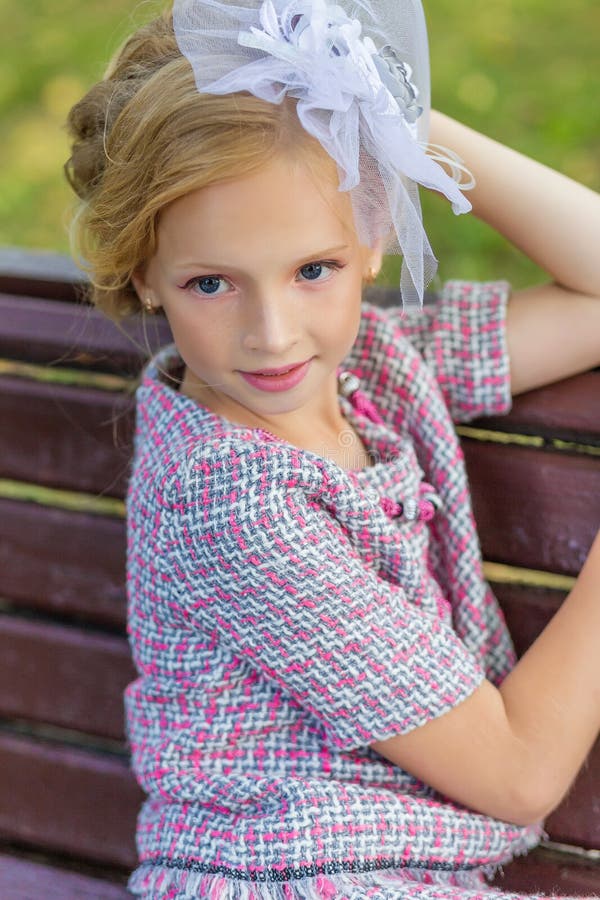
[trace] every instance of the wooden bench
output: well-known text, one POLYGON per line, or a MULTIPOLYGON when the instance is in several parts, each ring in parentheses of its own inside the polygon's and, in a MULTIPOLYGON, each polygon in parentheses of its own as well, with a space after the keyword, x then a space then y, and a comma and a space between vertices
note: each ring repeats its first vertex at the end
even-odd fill
MULTIPOLYGON (((123 722, 122 691, 134 675, 125 635, 124 544, 123 500, 130 456, 135 376, 147 351, 170 339, 164 320, 151 318, 145 331, 139 320, 128 325, 128 337, 78 300, 77 274, 64 258, 5 251, 0 256, 0 898, 20 898, 127 898, 126 875, 135 865, 134 825, 142 795, 129 769, 123 722)), ((519 653, 525 649, 559 605, 582 562, 600 521, 600 371, 519 398, 510 416, 461 429, 474 497, 488 571, 507 616, 519 653)), ((548 821, 549 844, 507 868, 495 883, 506 889, 600 895, 600 748, 598 744, 567 799, 548 821)))

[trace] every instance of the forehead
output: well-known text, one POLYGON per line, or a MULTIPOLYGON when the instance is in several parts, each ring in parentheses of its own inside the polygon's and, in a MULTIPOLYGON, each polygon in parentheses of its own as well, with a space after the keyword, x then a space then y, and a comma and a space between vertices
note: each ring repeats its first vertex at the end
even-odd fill
POLYGON ((285 157, 277 157, 267 165, 251 174, 214 184, 194 191, 175 201, 161 214, 158 225, 158 248, 178 255, 227 249, 238 255, 250 252, 263 252, 269 248, 274 252, 286 244, 293 243, 300 254, 304 245, 312 247, 331 246, 356 239, 350 198, 347 192, 339 192, 337 173, 329 167, 320 171, 285 157))

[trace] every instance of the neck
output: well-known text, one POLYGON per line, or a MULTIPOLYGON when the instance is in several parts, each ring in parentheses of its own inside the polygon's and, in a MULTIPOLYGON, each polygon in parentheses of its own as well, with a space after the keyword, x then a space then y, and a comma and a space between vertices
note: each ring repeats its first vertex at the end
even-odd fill
POLYGON ((191 399, 234 424, 264 431, 293 446, 326 458, 348 470, 364 468, 373 464, 359 436, 351 425, 344 417, 339 406, 337 376, 333 373, 323 392, 301 409, 279 415, 262 416, 233 401, 229 404, 216 397, 211 389, 186 368, 180 392, 191 399))

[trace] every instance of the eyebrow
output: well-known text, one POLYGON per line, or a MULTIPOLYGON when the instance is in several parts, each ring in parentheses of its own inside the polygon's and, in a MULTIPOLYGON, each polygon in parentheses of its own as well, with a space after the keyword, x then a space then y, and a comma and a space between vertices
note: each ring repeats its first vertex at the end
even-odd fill
POLYGON ((302 260, 325 259, 338 253, 347 250, 349 245, 347 244, 344 244, 318 251, 308 255, 302 257, 302 260))
MULTIPOLYGON (((175 268, 182 269, 200 268, 217 270, 224 269, 234 269, 238 267, 233 263, 204 262, 197 260, 192 260, 188 261, 174 263, 175 268)), ((296 265, 302 265, 304 262, 312 260, 326 259, 338 253, 348 249, 349 244, 343 244, 337 246, 328 248, 311 253, 305 254, 296 261, 296 265)))

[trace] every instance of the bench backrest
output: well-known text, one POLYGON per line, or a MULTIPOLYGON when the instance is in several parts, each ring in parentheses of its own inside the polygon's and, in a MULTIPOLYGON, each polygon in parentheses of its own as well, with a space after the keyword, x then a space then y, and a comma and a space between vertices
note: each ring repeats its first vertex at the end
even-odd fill
MULTIPOLYGON (((66 260, 0 252, 0 773, 0 841, 125 869, 135 866, 134 825, 142 795, 129 770, 122 710, 122 689, 135 677, 125 635, 126 602, 124 582, 124 500, 131 449, 135 378, 147 353, 170 339, 166 322, 159 317, 128 323, 125 334, 81 302, 77 276, 66 260)), ((519 398, 511 415, 460 429, 489 576, 503 606, 519 652, 523 652, 558 607, 580 567, 600 522, 600 372, 592 372, 519 398)), ((586 851, 592 885, 600 894, 600 871, 588 851, 600 848, 600 744, 566 800, 546 824, 552 841, 586 851)), ((396 296, 388 290, 375 290, 373 296, 387 303, 396 296)))

